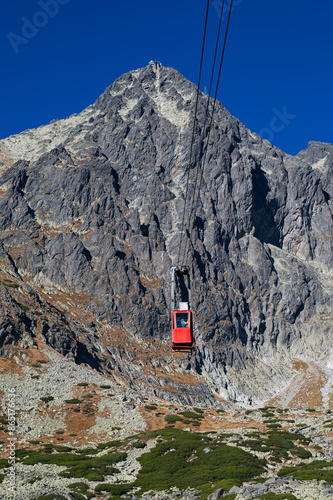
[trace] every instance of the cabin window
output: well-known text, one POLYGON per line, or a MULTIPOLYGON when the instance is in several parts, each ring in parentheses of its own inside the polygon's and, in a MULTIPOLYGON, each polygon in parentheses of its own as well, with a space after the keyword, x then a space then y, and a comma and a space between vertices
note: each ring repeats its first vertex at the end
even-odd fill
POLYGON ((189 323, 188 312, 183 312, 185 313, 177 313, 176 316, 176 322, 177 328, 187 328, 189 327, 189 323))

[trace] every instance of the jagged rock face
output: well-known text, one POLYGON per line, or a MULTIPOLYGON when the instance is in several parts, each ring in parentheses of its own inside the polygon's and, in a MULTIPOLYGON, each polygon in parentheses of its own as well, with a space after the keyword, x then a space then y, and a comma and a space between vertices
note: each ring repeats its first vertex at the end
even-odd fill
MULTIPOLYGON (((258 401, 277 392, 293 373, 288 360, 294 356, 326 357, 332 345, 333 189, 333 145, 311 142, 307 150, 291 157, 250 131, 218 102, 210 135, 194 227, 188 253, 177 263, 197 88, 175 70, 151 64, 147 67, 123 75, 100 96, 95 103, 80 114, 0 141, 1 170, 0 231, 2 261, 9 273, 23 280, 37 292, 59 290, 84 297, 85 307, 98 323, 119 329, 138 341, 168 343, 170 336, 169 307, 169 277, 171 264, 189 264, 191 269, 196 345, 194 353, 185 360, 186 370, 198 373, 218 395, 239 401, 258 401)), ((189 177, 189 203, 194 199, 195 176, 201 164, 208 133, 205 117, 207 96, 200 94, 195 139, 189 177)), ((4 343, 10 333, 6 325, 0 336, 4 343)), ((191 218, 188 203, 185 222, 191 218)), ((183 240, 188 242, 188 229, 183 240)))

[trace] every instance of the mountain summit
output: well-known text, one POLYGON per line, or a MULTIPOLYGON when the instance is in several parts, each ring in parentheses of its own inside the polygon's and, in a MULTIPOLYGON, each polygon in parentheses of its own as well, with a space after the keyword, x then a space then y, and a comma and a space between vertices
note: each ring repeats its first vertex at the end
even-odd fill
MULTIPOLYGON (((313 366, 321 375, 322 405, 328 405, 333 363, 333 273, 333 145, 313 142, 296 156, 290 156, 249 130, 218 103, 215 110, 194 229, 189 247, 189 261, 192 278, 195 349, 191 355, 171 353, 169 268, 175 263, 179 246, 197 87, 175 70, 151 62, 147 67, 126 73, 110 85, 95 103, 80 113, 0 141, 0 280, 0 342, 2 357, 21 357, 28 346, 47 345, 78 363, 83 363, 144 393, 175 402, 218 405, 221 399, 251 406, 283 395, 290 404, 298 392, 287 392, 288 384, 297 377, 301 388, 303 375, 313 366)), ((193 198, 196 170, 202 161, 202 151, 206 144, 205 113, 208 97, 200 92, 189 184, 189 196, 193 198)))

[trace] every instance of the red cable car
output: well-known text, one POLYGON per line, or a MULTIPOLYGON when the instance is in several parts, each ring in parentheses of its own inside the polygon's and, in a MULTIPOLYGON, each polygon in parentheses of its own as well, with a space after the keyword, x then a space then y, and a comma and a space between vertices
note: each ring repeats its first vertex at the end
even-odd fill
POLYGON ((175 267, 171 267, 171 305, 172 339, 172 351, 191 351, 193 347, 193 324, 192 313, 190 309, 191 292, 189 270, 186 266, 181 268, 175 267), (179 294, 180 298, 185 298, 186 302, 179 302, 179 306, 178 310, 175 310, 175 282, 176 280, 179 290, 179 294), (184 276, 188 276, 188 283, 186 288, 184 276), (174 279, 176 275, 177 280, 174 279))
POLYGON ((178 310, 176 311, 172 311, 171 315, 172 325, 172 351, 191 351, 193 347, 193 331, 192 312, 189 310, 178 310))

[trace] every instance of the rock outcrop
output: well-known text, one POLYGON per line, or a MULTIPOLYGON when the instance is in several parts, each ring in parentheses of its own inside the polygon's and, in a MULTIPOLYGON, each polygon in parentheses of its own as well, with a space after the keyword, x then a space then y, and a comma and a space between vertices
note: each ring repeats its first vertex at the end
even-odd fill
MULTIPOLYGON (((196 347, 191 355, 170 356, 169 277, 171 265, 176 263, 179 248, 196 93, 196 87, 175 70, 152 63, 146 67, 125 74, 108 87, 95 103, 81 113, 0 141, 0 252, 2 279, 1 303, 2 313, 0 337, 3 353, 26 338, 40 338, 63 354, 102 370, 121 373, 128 382, 155 396, 186 403, 198 397, 193 384, 170 391, 164 387, 175 386, 175 373, 197 377, 203 399, 213 401, 213 395, 232 401, 248 404, 259 403, 279 393, 295 373, 291 358, 315 360, 329 368, 332 340, 333 268, 333 145, 313 142, 295 157, 288 155, 250 131, 218 102, 211 130, 194 227, 190 242, 188 225, 184 237, 189 249, 182 263, 191 265, 196 347), (161 366, 166 368, 161 381, 157 376, 161 366), (148 364, 152 367, 149 373, 144 368, 148 364)), ((208 96, 200 94, 192 160, 189 176, 189 199, 193 200, 196 173, 201 166, 208 135, 205 114, 208 96)), ((187 210, 185 220, 190 220, 191 212, 187 210)))

